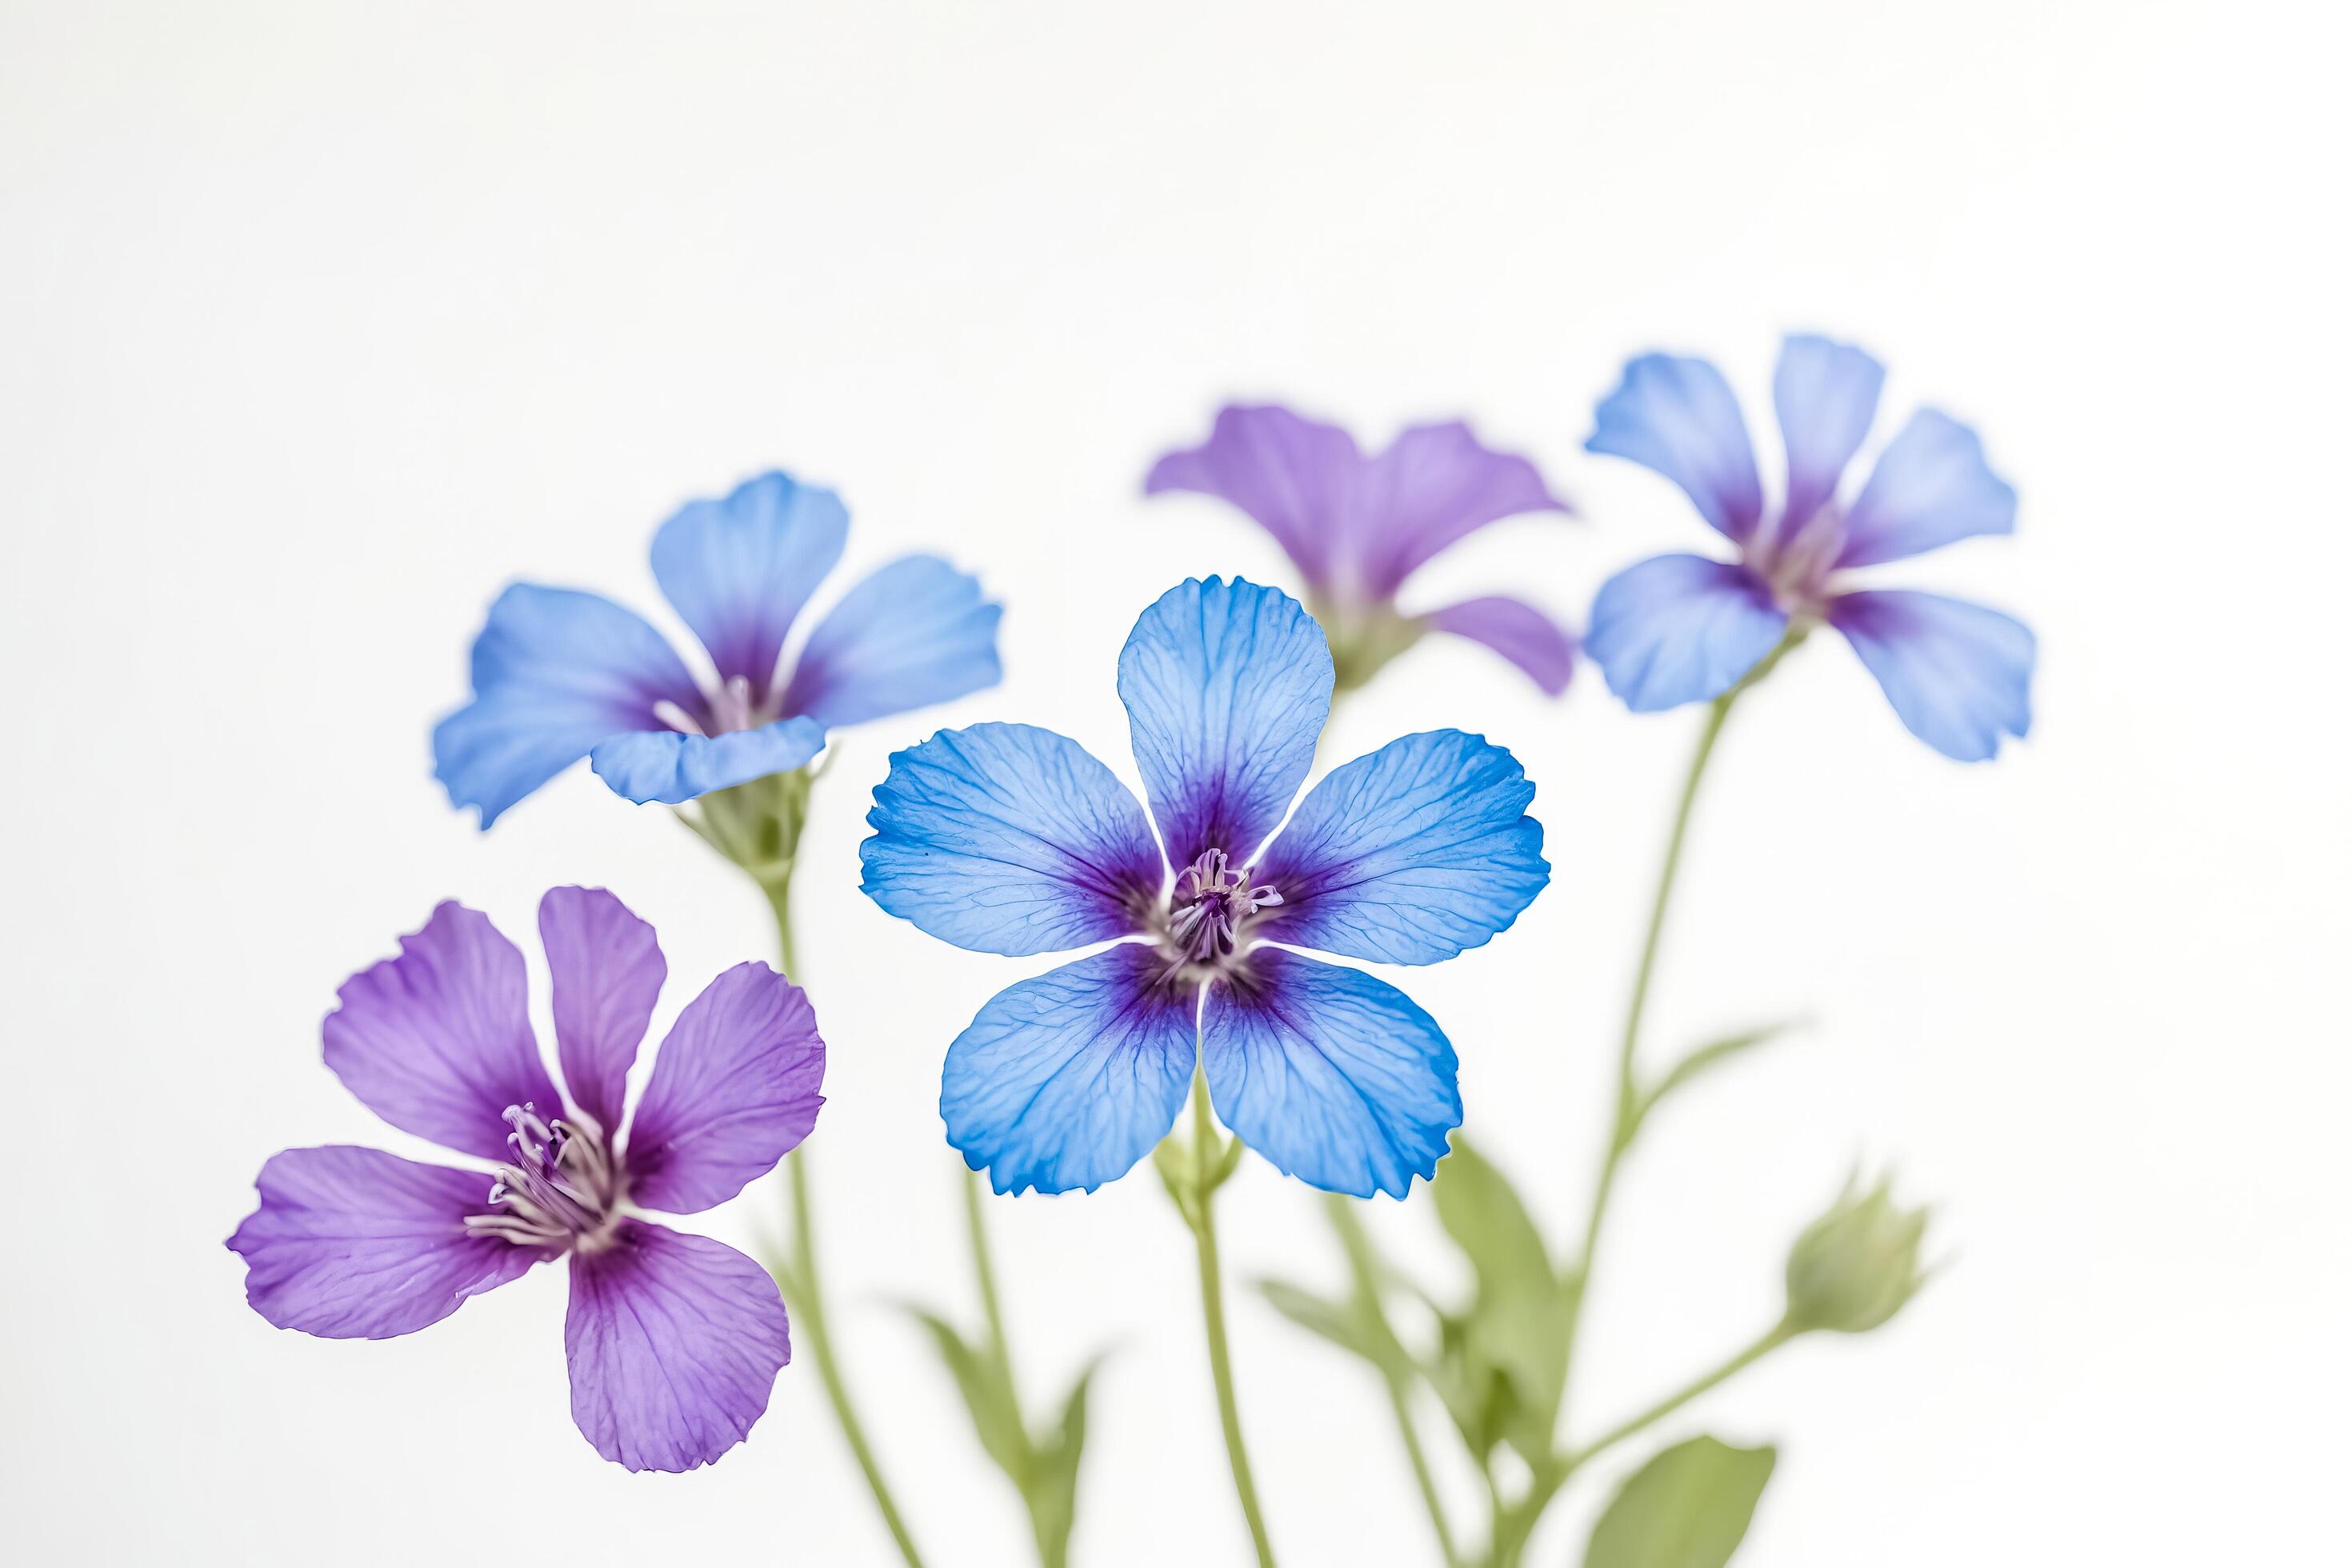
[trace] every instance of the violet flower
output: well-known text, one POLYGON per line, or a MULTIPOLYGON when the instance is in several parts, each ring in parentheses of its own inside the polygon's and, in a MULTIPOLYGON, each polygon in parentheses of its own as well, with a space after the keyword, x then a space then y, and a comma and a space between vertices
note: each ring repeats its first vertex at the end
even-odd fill
POLYGON ((639 1218, 639 1208, 693 1214, 719 1205, 772 1167, 811 1131, 819 1105, 825 1051, 803 993, 761 963, 744 963, 720 974, 677 1016, 625 1129, 625 1082, 667 973, 653 929, 604 890, 561 887, 545 894, 540 911, 566 1099, 543 1062, 527 1015, 523 955, 482 914, 448 901, 389 959, 348 980, 323 1027, 326 1065, 390 1124, 496 1166, 457 1170, 352 1145, 288 1150, 268 1160, 257 1182, 260 1203, 226 1244, 247 1260, 248 1302, 271 1324, 331 1338, 385 1339, 422 1329, 541 1263, 569 1255, 572 1289, 565 1334, 574 1422, 601 1455, 633 1470, 686 1470, 713 1461, 741 1440, 766 1409, 776 1373, 790 1359, 788 1316, 768 1270, 734 1248, 639 1218))
POLYGON ((1476 640, 1517 665, 1550 696, 1566 689, 1574 659, 1575 641, 1546 614, 1517 597, 1486 595, 1416 615, 1399 610, 1396 597, 1412 572, 1473 532, 1496 521, 1528 512, 1570 512, 1527 458, 1486 448, 1463 422, 1409 426, 1377 456, 1366 457, 1347 430, 1309 420, 1284 407, 1232 405, 1220 411, 1205 445, 1160 457, 1145 481, 1146 495, 1183 489, 1217 497, 1240 509, 1274 536, 1306 580, 1307 605, 1328 635, 1339 691, 1353 690, 1432 628, 1476 640))

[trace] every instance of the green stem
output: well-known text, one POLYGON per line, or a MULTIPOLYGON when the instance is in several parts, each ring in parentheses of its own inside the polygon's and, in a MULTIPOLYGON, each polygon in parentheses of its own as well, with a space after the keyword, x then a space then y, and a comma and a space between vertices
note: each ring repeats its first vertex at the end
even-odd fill
POLYGON ((1570 1473, 1632 1436, 1635 1436, 1694 1399, 1717 1386, 1795 1337, 1795 1331, 1784 1323, 1777 1325, 1724 1363, 1570 1454, 1562 1463, 1570 1473))
POLYGON ((976 1280, 988 1331, 990 1353, 1003 1387, 1008 1391, 1016 1390, 1010 1349, 985 1224, 982 1204, 983 1190, 978 1173, 966 1169, 963 1187, 965 1214, 976 1280))
POLYGON ((1195 1201, 1186 1215, 1195 1236, 1208 1351, 1220 1417, 1234 1484, 1260 1568, 1275 1568, 1275 1558, 1261 1510, 1241 1427, 1227 1340, 1220 1262, 1213 1219, 1214 1188, 1221 1149, 1213 1119, 1205 1076, 1196 1063, 1192 1100, 1192 1182, 1195 1201))

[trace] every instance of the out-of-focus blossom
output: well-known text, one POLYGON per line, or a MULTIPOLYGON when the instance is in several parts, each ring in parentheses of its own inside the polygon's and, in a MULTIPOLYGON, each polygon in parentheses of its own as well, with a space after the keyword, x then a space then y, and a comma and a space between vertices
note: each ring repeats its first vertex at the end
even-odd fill
POLYGON ((1891 1178, 1884 1177, 1866 1193, 1857 1193, 1857 1183, 1851 1179, 1829 1210, 1799 1236, 1790 1251, 1786 1272, 1788 1325, 1791 1330, 1860 1332, 1876 1328, 1893 1317, 1924 1284, 1918 1252, 1927 1222, 1926 1210, 1900 1208, 1893 1200, 1891 1178))

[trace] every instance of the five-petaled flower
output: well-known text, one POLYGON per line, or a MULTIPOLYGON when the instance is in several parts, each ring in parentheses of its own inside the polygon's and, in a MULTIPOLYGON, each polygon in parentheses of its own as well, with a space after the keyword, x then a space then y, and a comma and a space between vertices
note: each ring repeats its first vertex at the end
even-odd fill
POLYGON ((1549 695, 1564 690, 1573 665, 1575 641, 1545 613, 1517 598, 1485 595, 1416 616, 1399 612, 1395 597, 1412 573, 1469 534, 1492 522, 1526 512, 1569 512, 1527 458, 1488 449, 1460 422, 1409 426, 1377 456, 1365 457, 1349 433, 1277 406, 1228 406, 1219 413, 1204 446, 1161 456, 1146 479, 1146 494, 1181 489, 1219 497, 1241 510, 1272 534, 1306 579, 1309 605, 1328 633, 1340 689, 1354 689, 1431 628, 1480 641, 1519 667, 1549 695))
POLYGON ((1330 772, 1283 821, 1308 771, 1333 694, 1333 666, 1323 632, 1297 602, 1274 589, 1213 578, 1180 584, 1143 613, 1121 652, 1117 677, 1151 816, 1103 763, 1058 732, 999 722, 944 732, 893 757, 861 849, 866 891, 886 910, 960 947, 1019 957, 1118 939, 1114 945, 999 993, 948 1049, 940 1106, 950 1142, 1001 1191, 1091 1189, 1123 1173, 1171 1128, 1199 1059, 1218 1116, 1276 1166, 1328 1191, 1403 1195, 1413 1175, 1429 1177, 1462 1113, 1454 1049, 1430 1016, 1395 988, 1364 972, 1298 954, 1293 945, 1369 962, 1423 965, 1450 958, 1507 929, 1548 881, 1539 825, 1525 814, 1534 791, 1510 752, 1455 730, 1411 735, 1330 772))
POLYGON ((539 909, 565 1097, 544 1064, 528 1017, 523 955, 478 912, 447 902, 391 958, 348 980, 323 1027, 326 1063, 354 1094, 394 1127, 493 1163, 495 1170, 452 1169, 351 1145, 287 1150, 268 1161, 257 1182, 260 1203, 226 1244, 247 1259, 248 1301, 271 1324, 331 1338, 389 1338, 422 1329, 541 1262, 569 1254, 572 1291, 565 1332, 574 1421, 601 1455, 632 1469, 686 1470, 719 1458, 759 1420, 790 1351, 787 1315, 768 1271, 732 1247, 639 1218, 638 1208, 696 1214, 730 1198, 805 1138, 818 1111, 825 1051, 803 993, 761 963, 745 963, 719 975, 677 1018, 624 1130, 625 1082, 667 973, 653 930, 604 889, 555 888, 539 909))
POLYGON ((994 638, 1002 607, 984 600, 977 582, 934 555, 911 555, 887 563, 850 589, 808 636, 790 670, 779 668, 782 647, 795 619, 843 552, 849 515, 835 493, 772 471, 746 481, 722 500, 694 500, 660 527, 651 547, 652 570, 664 595, 707 649, 716 681, 699 683, 664 637, 636 614, 595 594, 517 583, 501 593, 471 651, 473 700, 438 724, 433 737, 436 773, 455 805, 478 806, 482 826, 584 755, 614 791, 635 802, 677 803, 809 763, 824 747, 826 729, 890 716, 983 689, 1001 679, 994 638))
POLYGON ((1706 520, 1739 547, 1738 563, 1691 554, 1657 555, 1616 574, 1601 589, 1584 645, 1615 692, 1639 712, 1714 699, 1736 684, 1796 626, 1826 622, 1845 635, 1912 733, 1956 761, 1993 757, 2004 734, 2023 737, 2030 723, 2029 686, 2036 648, 2031 630, 2009 616, 1979 605, 1916 591, 1858 591, 1846 585, 1845 571, 1914 556, 1968 537, 2012 531, 2016 494, 1988 466, 1976 433, 1936 409, 1920 408, 1885 447, 1852 502, 1838 502, 1840 479, 1865 439, 1874 417, 1885 370, 1864 351, 1813 335, 1786 338, 1774 378, 1774 404, 1787 448, 1787 490, 1779 513, 1767 519, 1754 452, 1734 394, 1709 361, 1650 353, 1629 362, 1621 384, 1600 405, 1588 450, 1633 458, 1682 487, 1706 520))

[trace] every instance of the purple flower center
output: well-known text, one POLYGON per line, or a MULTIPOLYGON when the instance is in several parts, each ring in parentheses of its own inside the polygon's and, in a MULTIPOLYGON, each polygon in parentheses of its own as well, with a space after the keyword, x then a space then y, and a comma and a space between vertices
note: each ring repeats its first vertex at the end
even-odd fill
POLYGON ((530 1103, 508 1107, 502 1115, 511 1129, 507 1140, 515 1160, 498 1168, 488 1199, 498 1213, 467 1217, 467 1228, 476 1234, 499 1237, 517 1245, 563 1250, 597 1251, 609 1241, 620 1217, 621 1173, 601 1139, 591 1128, 559 1120, 542 1121, 530 1103))
POLYGON ((1844 521, 1834 504, 1824 504, 1803 522, 1790 530, 1784 518, 1759 527, 1745 549, 1746 564, 1769 585, 1777 605, 1790 615, 1823 614, 1831 595, 1826 585, 1847 535, 1844 521))
POLYGON ((700 713, 692 713, 666 699, 654 704, 656 716, 671 728, 682 733, 711 736, 761 728, 780 718, 782 689, 764 695, 755 690, 750 679, 738 675, 724 680, 716 692, 706 695, 700 713))
POLYGON ((1178 874, 1171 894, 1166 932, 1172 957, 1194 964, 1218 964, 1234 956, 1249 919, 1263 908, 1283 902, 1280 893, 1272 885, 1251 886, 1250 869, 1230 869, 1224 851, 1211 847, 1178 874))

